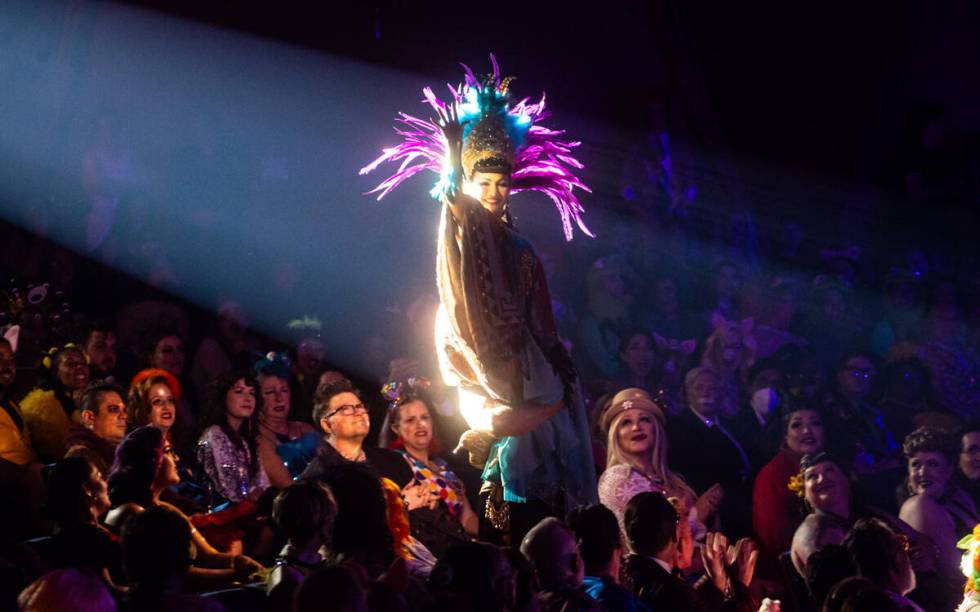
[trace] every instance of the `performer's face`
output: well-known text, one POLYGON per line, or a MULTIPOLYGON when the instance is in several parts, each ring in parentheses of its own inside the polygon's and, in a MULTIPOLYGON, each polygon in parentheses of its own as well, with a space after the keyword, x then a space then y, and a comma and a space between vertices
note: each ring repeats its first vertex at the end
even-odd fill
POLYGON ((483 207, 498 217, 502 217, 508 200, 510 188, 510 178, 509 174, 476 171, 464 187, 466 194, 480 201, 483 207))

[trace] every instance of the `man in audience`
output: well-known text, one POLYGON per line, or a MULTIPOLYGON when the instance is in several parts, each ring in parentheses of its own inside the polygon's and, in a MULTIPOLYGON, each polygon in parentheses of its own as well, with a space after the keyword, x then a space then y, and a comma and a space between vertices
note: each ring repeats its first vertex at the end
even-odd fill
POLYGON ((90 460, 102 474, 107 475, 113 463, 116 447, 126 434, 127 420, 126 408, 121 389, 115 385, 105 381, 97 380, 88 384, 80 397, 81 423, 72 425, 68 438, 66 457, 82 456, 90 460))
POLYGON ((858 519, 842 543, 848 551, 857 570, 857 575, 868 579, 877 586, 885 590, 901 609, 913 612, 921 612, 921 608, 904 596, 915 589, 916 579, 908 554, 908 540, 902 535, 897 534, 883 522, 877 519, 858 519))
POLYGON ((618 584, 621 557, 623 552, 619 526, 614 513, 600 503, 572 510, 567 519, 569 528, 574 532, 585 568, 585 576, 583 582, 586 593, 601 604, 604 609, 612 611, 641 612, 649 609, 626 589, 618 584))
POLYGON ((272 516, 277 526, 288 538, 287 544, 276 559, 276 564, 266 580, 266 586, 270 610, 284 610, 290 607, 295 591, 309 574, 323 565, 325 561, 324 552, 320 549, 329 542, 337 510, 336 503, 331 492, 322 484, 311 482, 296 482, 280 492, 273 503, 272 516))
POLYGON ((115 382, 117 359, 116 345, 117 341, 115 333, 105 321, 96 321, 90 324, 85 335, 82 347, 89 361, 90 375, 91 380, 100 379, 115 382))
POLYGON ((687 610, 692 611, 755 610, 745 586, 752 580, 756 555, 747 539, 736 543, 735 564, 728 565, 728 540, 721 534, 708 534, 702 549, 702 556, 707 574, 692 588, 674 574, 677 555, 679 517, 673 505, 661 493, 645 492, 636 495, 627 504, 624 516, 624 524, 629 547, 635 552, 627 556, 622 573, 625 585, 646 605, 653 610, 687 610))
POLYGON ((671 468, 683 476, 689 485, 699 494, 703 494, 717 483, 721 485, 724 494, 719 512, 722 523, 727 531, 739 536, 751 534, 751 488, 749 480, 751 469, 748 453, 730 429, 731 422, 721 419, 721 399, 718 373, 710 367, 699 367, 691 370, 685 377, 685 386, 689 407, 667 424, 669 445, 668 462, 671 468))
POLYGON ((533 566, 541 588, 541 608, 543 612, 555 611, 570 612, 577 610, 600 610, 599 604, 582 590, 585 568, 573 533, 560 521, 553 517, 545 518, 529 531, 522 541, 520 550, 533 566))

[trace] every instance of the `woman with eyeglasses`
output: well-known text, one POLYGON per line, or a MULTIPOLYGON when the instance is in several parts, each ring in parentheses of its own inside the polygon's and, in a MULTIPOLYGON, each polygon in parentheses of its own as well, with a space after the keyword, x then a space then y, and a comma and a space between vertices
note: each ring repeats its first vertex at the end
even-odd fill
POLYGON ((871 355, 862 351, 851 351, 840 361, 836 370, 836 390, 826 408, 832 430, 835 434, 833 452, 849 463, 858 477, 870 503, 883 508, 895 508, 894 493, 901 480, 901 449, 898 440, 889 428, 882 412, 871 399, 877 375, 875 363, 871 355))
POLYGON ((206 540, 182 511, 160 499, 162 493, 181 481, 175 465, 178 458, 171 444, 167 442, 162 431, 156 427, 144 426, 131 431, 119 445, 108 481, 112 509, 106 517, 106 524, 117 533, 129 517, 150 507, 161 506, 177 512, 189 523, 196 556, 189 577, 189 587, 201 591, 230 587, 235 582, 245 581, 252 575, 263 570, 262 566, 248 556, 220 552, 206 540))
POLYGON ((256 501, 270 485, 258 454, 259 418, 259 385, 249 372, 231 372, 223 375, 213 382, 210 388, 203 432, 198 442, 197 459, 209 480, 214 492, 230 502, 236 503, 245 500, 256 501))
POLYGON ((370 429, 370 415, 358 391, 347 378, 319 384, 314 395, 313 419, 319 426, 323 434, 322 441, 313 458, 300 476, 301 480, 317 480, 326 482, 331 471, 337 466, 352 462, 367 464, 377 476, 388 478, 396 483, 410 483, 402 489, 402 496, 411 509, 429 502, 429 493, 413 481, 412 471, 402 457, 397 452, 384 448, 364 446, 364 441, 370 429))

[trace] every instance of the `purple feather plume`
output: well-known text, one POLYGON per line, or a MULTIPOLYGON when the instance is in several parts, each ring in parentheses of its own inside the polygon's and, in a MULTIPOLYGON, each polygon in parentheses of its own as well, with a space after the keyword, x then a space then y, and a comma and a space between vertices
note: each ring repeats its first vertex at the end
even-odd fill
MULTIPOLYGON (((530 127, 523 145, 516 151, 511 179, 511 192, 532 191, 542 192, 552 200, 558 210, 566 240, 572 240, 575 225, 586 235, 594 237, 583 221, 584 210, 575 193, 575 188, 592 192, 572 171, 585 167, 571 153, 581 143, 563 139, 563 131, 549 129, 539 124, 550 115, 545 109, 545 95, 538 103, 532 103, 526 98, 508 108, 508 112, 516 117, 523 117, 530 127)), ((386 162, 400 162, 397 170, 369 193, 378 195, 379 200, 412 176, 426 170, 432 171, 441 177, 432 192, 438 198, 445 186, 444 164, 448 148, 441 130, 433 121, 420 119, 404 113, 399 113, 394 131, 401 139, 400 143, 384 150, 379 157, 359 171, 359 175, 367 174, 386 162)), ((447 84, 451 98, 448 104, 459 105, 463 102, 469 89, 482 86, 470 68, 461 63, 464 70, 464 83, 456 87, 447 84)), ((437 112, 445 109, 447 104, 435 96, 431 88, 425 87, 422 100, 437 112)), ((499 88, 501 83, 499 68, 495 57, 491 55, 495 87, 499 88)))

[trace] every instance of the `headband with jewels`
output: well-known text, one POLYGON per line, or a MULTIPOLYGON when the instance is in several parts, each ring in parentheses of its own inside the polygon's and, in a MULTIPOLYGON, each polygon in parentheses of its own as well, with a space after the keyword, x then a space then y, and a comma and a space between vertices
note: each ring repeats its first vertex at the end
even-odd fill
MULTIPOLYGON (((448 85, 451 100, 445 102, 436 97, 431 88, 423 88, 425 101, 441 116, 449 106, 455 107, 463 127, 463 168, 468 177, 474 170, 510 173, 510 192, 538 191, 547 195, 558 208, 566 240, 573 237, 573 221, 585 235, 594 236, 582 220, 583 210, 574 189, 590 191, 573 172, 584 167, 570 152, 581 143, 565 140, 563 131, 546 128, 540 123, 548 117, 544 94, 538 103, 531 103, 527 97, 513 104, 510 97, 511 77, 502 79, 495 57, 491 54, 493 73, 484 79, 478 79, 470 68, 464 65, 464 83, 455 87, 448 85)), ((359 171, 363 176, 386 162, 401 161, 397 171, 368 193, 378 193, 379 200, 410 177, 424 170, 435 172, 440 177, 430 194, 439 200, 453 183, 452 170, 447 163, 447 144, 440 125, 400 112, 396 132, 402 140, 399 144, 384 149, 382 155, 359 171)))
POLYGON ((391 381, 387 383, 382 387, 381 394, 389 403, 389 411, 403 403, 410 394, 417 394, 426 391, 431 385, 431 381, 422 377, 412 377, 404 381, 391 381))

